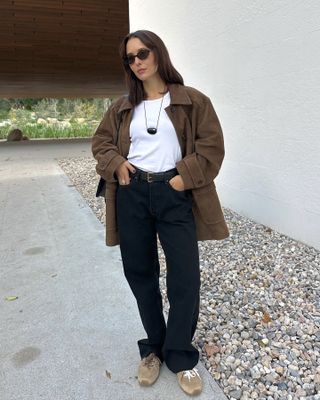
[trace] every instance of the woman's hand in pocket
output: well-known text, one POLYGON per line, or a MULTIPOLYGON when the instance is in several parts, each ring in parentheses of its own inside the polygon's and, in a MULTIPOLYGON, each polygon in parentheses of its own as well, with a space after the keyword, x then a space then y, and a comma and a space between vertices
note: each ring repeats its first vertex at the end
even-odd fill
POLYGON ((129 172, 135 173, 135 169, 128 161, 124 161, 116 170, 117 171, 115 171, 120 185, 128 185, 130 182, 129 172))
POLYGON ((185 190, 185 186, 183 181, 181 175, 177 175, 170 179, 169 183, 173 189, 177 190, 178 191, 183 191, 185 190))

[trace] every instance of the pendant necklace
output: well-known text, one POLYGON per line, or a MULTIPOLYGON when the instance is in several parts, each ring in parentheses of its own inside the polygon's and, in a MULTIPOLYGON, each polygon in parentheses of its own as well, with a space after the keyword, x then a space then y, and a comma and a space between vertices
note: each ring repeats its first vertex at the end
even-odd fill
POLYGON ((148 133, 152 135, 157 133, 157 132, 159 121, 160 116, 163 102, 164 96, 163 96, 161 101, 159 113, 156 126, 155 128, 153 127, 149 127, 148 129, 147 117, 146 112, 145 101, 143 102, 144 106, 145 120, 146 129, 148 133))

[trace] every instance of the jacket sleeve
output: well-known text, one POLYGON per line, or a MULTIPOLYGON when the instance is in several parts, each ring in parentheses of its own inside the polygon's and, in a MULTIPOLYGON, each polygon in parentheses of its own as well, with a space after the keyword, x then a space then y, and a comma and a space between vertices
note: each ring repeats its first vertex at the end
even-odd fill
POLYGON ((222 129, 218 118, 209 97, 203 95, 202 100, 193 105, 192 118, 191 122, 194 139, 194 152, 186 156, 176 164, 177 169, 183 180, 185 185, 185 189, 193 189, 204 186, 212 182, 218 174, 225 154, 222 129))
POLYGON ((118 148, 115 144, 116 140, 118 119, 116 110, 115 109, 115 104, 109 107, 92 138, 92 154, 97 161, 96 172, 108 182, 116 182, 115 172, 118 166, 127 160, 119 154, 118 148))

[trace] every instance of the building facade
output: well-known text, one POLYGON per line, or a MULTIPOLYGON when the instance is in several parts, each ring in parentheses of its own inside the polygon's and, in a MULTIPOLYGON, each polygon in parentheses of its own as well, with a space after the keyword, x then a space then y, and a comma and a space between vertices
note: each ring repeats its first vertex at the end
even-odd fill
POLYGON ((225 2, 215 0, 181 1, 129 0, 130 30, 149 29, 160 35, 167 45, 174 64, 183 76, 187 85, 194 86, 210 96, 221 121, 225 136, 226 154, 223 166, 216 181, 219 194, 224 206, 289 236, 320 249, 320 115, 319 111, 320 91, 320 28, 319 23, 320 3, 316 1, 283 0, 259 1, 244 0, 240 2, 232 0, 225 2))

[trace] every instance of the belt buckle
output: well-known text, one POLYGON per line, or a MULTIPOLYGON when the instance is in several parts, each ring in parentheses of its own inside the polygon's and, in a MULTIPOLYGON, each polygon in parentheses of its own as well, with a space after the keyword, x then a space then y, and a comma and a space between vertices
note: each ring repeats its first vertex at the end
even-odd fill
POLYGON ((152 175, 148 172, 147 173, 147 181, 148 183, 152 183, 153 181, 152 175))

